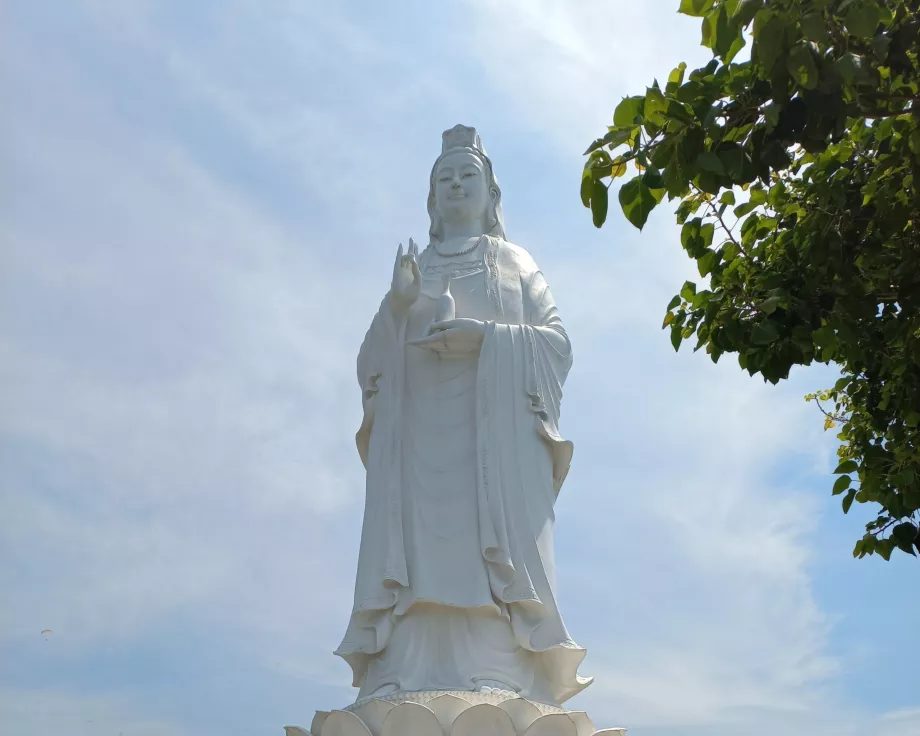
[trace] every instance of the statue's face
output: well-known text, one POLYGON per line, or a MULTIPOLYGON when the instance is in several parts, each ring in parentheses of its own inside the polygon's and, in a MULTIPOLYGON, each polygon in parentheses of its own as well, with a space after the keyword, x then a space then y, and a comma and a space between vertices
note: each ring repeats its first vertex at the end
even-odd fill
POLYGON ((479 157, 468 151, 460 151, 446 155, 439 163, 435 178, 435 199, 437 208, 443 218, 454 220, 474 220, 483 218, 489 203, 489 191, 488 176, 479 157))

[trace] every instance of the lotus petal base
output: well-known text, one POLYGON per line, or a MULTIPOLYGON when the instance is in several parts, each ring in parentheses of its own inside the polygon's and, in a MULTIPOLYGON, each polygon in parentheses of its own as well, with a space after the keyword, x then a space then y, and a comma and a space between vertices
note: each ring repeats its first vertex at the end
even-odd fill
POLYGON ((490 691, 440 691, 398 692, 380 697, 365 698, 340 710, 318 711, 309 730, 294 726, 285 726, 286 736, 626 736, 624 727, 597 731, 586 713, 527 700, 510 691, 494 689, 490 691))

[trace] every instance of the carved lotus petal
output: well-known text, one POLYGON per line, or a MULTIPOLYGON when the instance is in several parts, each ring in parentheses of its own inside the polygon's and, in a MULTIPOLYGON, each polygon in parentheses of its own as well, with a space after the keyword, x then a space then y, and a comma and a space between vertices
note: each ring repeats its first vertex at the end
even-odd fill
POLYGON ((322 736, 371 736, 367 727, 358 716, 351 712, 334 710, 328 714, 321 726, 322 736))
MULTIPOLYGON (((371 732, 372 736, 381 736, 383 722, 388 714, 396 706, 392 703, 377 699, 375 699, 365 703, 353 711, 363 722, 371 732)), ((316 732, 312 736, 319 736, 316 732)))
POLYGON ((519 697, 507 699, 497 706, 508 713, 511 718, 514 725, 516 734, 523 734, 532 723, 541 716, 540 710, 531 702, 519 697))
POLYGON ((616 728, 598 731, 586 713, 579 711, 571 712, 555 706, 532 702, 511 692, 494 690, 490 692, 464 691, 439 692, 435 691, 406 692, 380 698, 362 700, 343 711, 317 711, 309 731, 293 726, 284 727, 286 736, 626 736, 626 729, 616 728))
POLYGON ((322 730, 325 721, 329 714, 329 711, 317 711, 311 723, 310 732, 313 736, 319 736, 322 730))
MULTIPOLYGON (((385 717, 381 731, 381 736, 442 736, 443 730, 434 712, 427 707, 411 702, 405 702, 394 707, 385 717)), ((322 736, 331 736, 324 732, 322 736)))
POLYGON ((450 731, 450 736, 515 736, 515 729, 510 715, 498 706, 487 704, 478 704, 464 711, 456 718, 450 731))
MULTIPOLYGON (((533 722, 529 728, 525 731, 524 736, 577 736, 577 728, 575 724, 567 714, 549 714, 542 716, 533 722)), ((328 736, 327 733, 322 736, 328 736)))
POLYGON ((452 695, 442 695, 432 699, 427 703, 427 707, 433 711, 442 727, 446 733, 450 732, 452 725, 460 714, 470 708, 470 703, 462 698, 452 695))
POLYGON ((594 724, 585 712, 582 711, 578 712, 570 712, 566 714, 573 722, 576 726, 577 736, 594 736, 597 732, 594 724))

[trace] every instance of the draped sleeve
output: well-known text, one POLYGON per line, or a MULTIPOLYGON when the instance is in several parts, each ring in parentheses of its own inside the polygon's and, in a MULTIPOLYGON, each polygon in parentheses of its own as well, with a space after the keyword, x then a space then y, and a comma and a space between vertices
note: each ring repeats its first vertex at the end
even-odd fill
POLYGON ((562 388, 572 364, 572 349, 547 281, 541 271, 537 270, 526 280, 523 290, 525 318, 529 328, 527 363, 530 370, 527 383, 527 392, 531 402, 531 409, 535 415, 535 425, 539 434, 550 444, 553 456, 553 490, 558 493, 568 473, 573 453, 573 444, 561 436, 558 428, 562 398, 562 388))
POLYGON ((506 244, 494 261, 493 279, 502 309, 502 320, 487 323, 478 365, 476 416, 480 545, 494 599, 506 608, 518 645, 539 655, 546 680, 539 686, 548 702, 564 702, 591 682, 577 673, 585 654, 568 633, 558 608, 552 534, 555 518, 554 503, 570 467, 574 445, 560 434, 559 423, 563 386, 572 362, 571 346, 547 282, 525 250, 506 244))
POLYGON ((398 353, 400 321, 394 318, 386 296, 383 300, 366 334, 357 358, 357 378, 362 394, 363 415, 362 422, 356 435, 356 444, 363 464, 367 469, 371 433, 376 413, 377 401, 382 379, 393 376, 398 367, 398 353))

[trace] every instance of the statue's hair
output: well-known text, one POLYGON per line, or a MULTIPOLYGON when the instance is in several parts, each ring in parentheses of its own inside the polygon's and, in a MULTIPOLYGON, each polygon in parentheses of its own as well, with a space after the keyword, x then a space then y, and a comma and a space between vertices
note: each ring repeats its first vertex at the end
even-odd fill
POLYGON ((429 232, 430 242, 441 242, 443 238, 443 230, 440 216, 437 210, 435 191, 437 169, 443 158, 452 153, 463 150, 473 153, 481 160, 488 179, 489 203, 487 214, 487 223, 491 222, 484 234, 492 235, 506 240, 501 201, 501 189, 494 174, 491 161, 484 151, 471 147, 453 148, 444 151, 436 160, 431 171, 429 193, 427 203, 427 207, 430 219, 430 227, 429 232))

